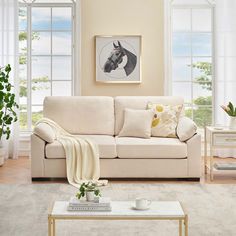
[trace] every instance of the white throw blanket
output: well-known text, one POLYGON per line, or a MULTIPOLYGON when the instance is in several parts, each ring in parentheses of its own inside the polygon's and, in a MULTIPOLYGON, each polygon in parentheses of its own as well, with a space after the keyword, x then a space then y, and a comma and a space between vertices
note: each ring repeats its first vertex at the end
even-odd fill
POLYGON ((100 172, 99 153, 97 144, 92 142, 89 138, 82 138, 77 135, 72 135, 66 131, 55 122, 47 118, 43 118, 36 124, 42 123, 46 123, 51 127, 55 134, 56 140, 60 142, 63 146, 65 151, 66 157, 66 164, 67 178, 69 183, 75 187, 79 188, 82 183, 90 181, 98 184, 99 185, 107 185, 107 180, 99 180, 100 176, 100 172))

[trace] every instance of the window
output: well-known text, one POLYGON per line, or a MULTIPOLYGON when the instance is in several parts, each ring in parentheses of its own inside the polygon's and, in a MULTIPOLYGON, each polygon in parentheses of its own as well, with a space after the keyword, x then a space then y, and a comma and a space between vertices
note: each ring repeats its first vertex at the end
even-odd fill
MULTIPOLYGON (((172 68, 171 84, 172 90, 172 95, 183 96, 185 100, 185 106, 186 116, 192 118, 201 129, 206 125, 212 124, 213 117, 212 113, 213 101, 212 97, 213 93, 212 88, 212 66, 213 58, 212 47, 213 49, 212 38, 213 35, 212 30, 212 17, 213 7, 204 1, 193 1, 196 3, 191 5, 179 4, 175 1, 173 1, 171 10, 172 36, 172 50, 171 54, 172 68)), ((188 4, 192 3, 188 0, 188 4)))
POLYGON ((19 59, 20 75, 20 126, 21 130, 30 131, 36 122, 42 117, 43 101, 45 96, 68 96, 73 95, 73 20, 73 16, 74 8, 72 3, 56 4, 57 3, 50 4, 38 3, 36 2, 29 5, 21 4, 19 10, 19 51, 20 55, 19 59))

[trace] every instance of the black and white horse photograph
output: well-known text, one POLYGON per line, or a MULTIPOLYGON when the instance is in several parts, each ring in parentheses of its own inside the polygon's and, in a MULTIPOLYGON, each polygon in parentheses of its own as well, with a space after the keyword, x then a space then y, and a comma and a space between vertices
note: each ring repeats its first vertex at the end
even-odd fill
POLYGON ((140 52, 141 40, 140 36, 133 36, 113 37, 97 36, 96 39, 96 81, 101 82, 111 82, 140 83, 140 52))
POLYGON ((111 73, 111 71, 120 68, 124 69, 126 76, 128 76, 132 73, 136 66, 137 62, 137 56, 133 53, 131 52, 121 45, 120 41, 116 41, 118 42, 116 46, 115 42, 114 40, 113 44, 113 48, 114 47, 106 61, 104 65, 103 69, 105 73, 111 73), (124 61, 125 61, 125 63, 121 63, 124 61), (119 65, 122 65, 122 67, 120 66, 119 68, 119 65))

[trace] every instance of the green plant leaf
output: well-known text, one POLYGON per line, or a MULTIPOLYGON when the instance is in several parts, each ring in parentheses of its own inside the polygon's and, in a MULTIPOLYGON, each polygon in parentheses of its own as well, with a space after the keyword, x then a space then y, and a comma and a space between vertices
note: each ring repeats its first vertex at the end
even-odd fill
POLYGON ((100 190, 98 189, 97 188, 94 192, 94 193, 96 196, 100 196, 100 190))
POLYGON ((11 70, 11 68, 10 64, 7 64, 5 68, 5 70, 8 74, 11 70))
POLYGON ((1 82, 0 85, 0 90, 4 90, 4 86, 1 82))
POLYGON ((229 101, 228 107, 229 107, 231 112, 234 112, 234 107, 232 103, 230 102, 229 101))
POLYGON ((6 135, 7 133, 6 139, 8 140, 10 137, 10 132, 11 134, 10 130, 7 130, 6 135))
POLYGON ((9 139, 10 137, 11 132, 10 127, 12 123, 17 121, 17 114, 15 110, 19 107, 15 100, 15 94, 11 92, 12 87, 13 87, 9 81, 9 74, 11 70, 11 68, 10 63, 3 68, 0 68, 0 122, 1 128, 0 139, 1 141, 2 136, 6 134, 6 139, 9 139))

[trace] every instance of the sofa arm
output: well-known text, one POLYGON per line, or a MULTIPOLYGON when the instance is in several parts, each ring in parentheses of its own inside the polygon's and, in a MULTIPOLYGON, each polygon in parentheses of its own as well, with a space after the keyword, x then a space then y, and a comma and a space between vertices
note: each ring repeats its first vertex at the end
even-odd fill
POLYGON ((44 177, 44 168, 45 148, 46 142, 36 135, 32 133, 31 138, 31 177, 34 178, 44 177))
POLYGON ((195 133, 196 135, 197 130, 197 126, 194 121, 187 117, 184 117, 180 118, 176 129, 177 135, 181 142, 182 141, 186 141, 194 136, 195 133))
POLYGON ((55 133, 51 127, 51 126, 46 123, 38 123, 35 127, 33 132, 42 139, 49 143, 53 143, 56 138, 55 133))
POLYGON ((188 176, 191 178, 200 178, 201 174, 201 136, 200 134, 196 134, 186 142, 187 144, 187 148, 188 172, 188 176))

